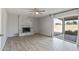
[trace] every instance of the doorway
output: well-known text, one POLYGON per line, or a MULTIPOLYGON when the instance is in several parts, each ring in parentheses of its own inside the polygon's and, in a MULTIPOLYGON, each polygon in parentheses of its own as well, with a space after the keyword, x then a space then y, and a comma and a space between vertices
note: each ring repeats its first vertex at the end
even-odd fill
POLYGON ((57 39, 62 39, 69 42, 76 43, 77 39, 78 31, 78 16, 67 16, 69 17, 59 18, 54 18, 54 37, 59 38, 57 39), (63 20, 64 18, 64 22, 63 20), (63 25, 64 25, 64 26, 63 27, 63 25))
POLYGON ((63 35, 62 24, 62 20, 58 18, 54 18, 54 37, 55 37, 59 39, 63 39, 63 35))
POLYGON ((76 43, 77 39, 78 31, 78 16, 68 16, 70 17, 66 17, 64 18, 65 22, 65 29, 64 40, 71 42, 76 43))

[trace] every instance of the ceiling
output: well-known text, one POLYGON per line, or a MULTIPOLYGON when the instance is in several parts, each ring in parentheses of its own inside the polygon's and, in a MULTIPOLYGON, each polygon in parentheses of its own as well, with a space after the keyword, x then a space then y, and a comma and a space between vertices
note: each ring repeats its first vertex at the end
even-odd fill
POLYGON ((71 8, 39 8, 40 10, 44 10, 46 11, 41 14, 37 15, 35 15, 31 12, 28 12, 32 9, 34 8, 6 8, 8 13, 20 15, 27 15, 31 17, 41 17, 51 14, 62 12, 68 10, 73 9, 71 8))

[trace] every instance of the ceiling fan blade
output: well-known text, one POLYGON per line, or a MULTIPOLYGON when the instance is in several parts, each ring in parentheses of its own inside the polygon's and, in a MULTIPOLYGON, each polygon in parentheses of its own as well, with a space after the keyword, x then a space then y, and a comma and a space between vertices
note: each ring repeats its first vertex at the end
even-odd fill
POLYGON ((39 10, 36 8, 33 9, 34 13, 35 12, 39 10))
POLYGON ((45 12, 45 10, 39 10, 39 12, 45 12))
POLYGON ((39 12, 39 14, 44 14, 40 12, 39 12))
POLYGON ((45 12, 45 10, 41 10, 38 8, 34 8, 34 11, 37 12, 45 12))
POLYGON ((32 9, 28 12, 32 12, 34 14, 38 13, 39 14, 44 14, 41 12, 45 12, 45 10, 42 10, 38 8, 34 8, 32 9))
POLYGON ((28 11, 31 12, 35 12, 33 11, 28 11))

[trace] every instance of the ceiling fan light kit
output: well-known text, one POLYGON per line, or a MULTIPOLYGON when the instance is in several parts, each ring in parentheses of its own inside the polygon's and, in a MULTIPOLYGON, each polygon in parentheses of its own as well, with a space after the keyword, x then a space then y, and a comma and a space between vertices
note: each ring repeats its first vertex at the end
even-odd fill
POLYGON ((40 14, 38 13, 40 12, 35 12, 36 15, 40 14))
POLYGON ((30 12, 34 12, 32 13, 36 15, 43 14, 41 13, 46 11, 45 10, 41 10, 37 8, 32 9, 30 12))

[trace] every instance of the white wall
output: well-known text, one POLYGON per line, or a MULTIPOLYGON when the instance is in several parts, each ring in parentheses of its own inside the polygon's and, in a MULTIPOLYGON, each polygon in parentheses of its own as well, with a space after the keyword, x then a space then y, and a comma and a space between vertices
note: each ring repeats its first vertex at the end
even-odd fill
MULTIPOLYGON (((0 34, 2 34, 2 23, 1 25, 2 21, 1 23, 2 19, 1 21, 2 16, 1 18, 1 13, 2 9, 0 7, 0 34)), ((0 37, 0 51, 1 49, 1 41, 2 37, 0 37)))
POLYGON ((53 26, 52 28, 53 22, 53 17, 49 16, 44 17, 40 18, 39 23, 39 33, 50 36, 52 36, 53 26))
MULTIPOLYGON (((26 15, 20 15, 19 18, 19 33, 22 34, 22 27, 31 27, 31 33, 35 33, 38 32, 37 25, 37 19, 35 18, 29 17, 26 15)), ((7 28, 7 36, 10 37, 15 36, 16 33, 17 35, 18 31, 18 15, 12 14, 8 14, 8 21, 7 25, 8 23, 7 28)))
POLYGON ((1 17, 2 15, 1 16, 2 12, 1 13, 2 10, 0 7, 0 35, 2 33, 1 28, 2 27, 1 24, 2 26, 1 22, 2 20, 1 19, 3 18, 1 17))
POLYGON ((16 33, 18 33, 18 16, 17 15, 9 14, 8 15, 7 29, 7 36, 10 37, 15 36, 16 33))
POLYGON ((1 13, 2 12, 1 16, 2 14, 1 18, 2 16, 1 20, 2 20, 1 24, 3 25, 1 25, 2 27, 1 26, 3 37, 2 35, 1 44, 1 48, 2 50, 4 46, 7 39, 7 30, 6 32, 7 28, 6 26, 7 24, 7 14, 6 9, 2 9, 1 13))
POLYGON ((32 23, 33 29, 34 34, 35 33, 39 33, 39 25, 38 27, 39 23, 39 20, 41 19, 37 18, 33 18, 32 22, 34 23, 32 23))

